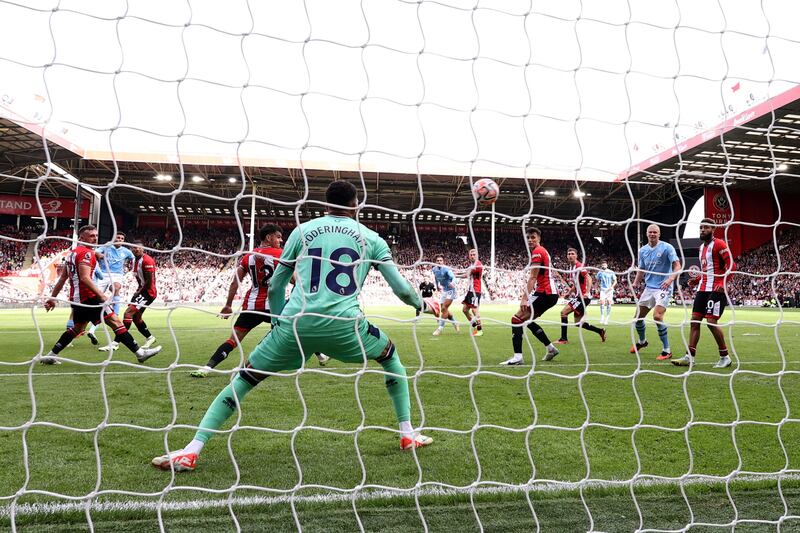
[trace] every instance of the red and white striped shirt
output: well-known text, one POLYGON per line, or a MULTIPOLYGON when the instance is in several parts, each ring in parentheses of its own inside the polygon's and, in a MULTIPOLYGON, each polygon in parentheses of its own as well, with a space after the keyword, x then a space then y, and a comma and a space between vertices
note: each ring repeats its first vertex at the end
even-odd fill
POLYGON ((588 273, 581 262, 576 261, 569 272, 573 282, 576 284, 579 290, 577 292, 579 297, 588 297, 587 290, 587 279, 588 273))
POLYGON ((240 266, 245 269, 251 278, 252 286, 245 295, 242 308, 244 310, 269 311, 268 300, 268 295, 269 281, 278 265, 282 250, 278 248, 255 248, 252 253, 245 254, 240 261, 240 266))
POLYGON ((705 292, 710 292, 719 289, 724 289, 726 280, 726 274, 732 269, 733 261, 728 247, 724 240, 718 238, 714 238, 708 243, 704 243, 699 249, 700 268, 702 275, 698 287, 698 291, 705 292))
POLYGON ((551 268, 551 262, 549 253, 543 246, 539 245, 531 251, 531 266, 538 266, 539 268, 537 276, 535 293, 556 294, 556 283, 551 268))
POLYGON ((156 277, 156 264, 153 258, 147 254, 143 254, 140 258, 134 260, 133 271, 139 286, 138 290, 143 291, 150 296, 154 298, 157 296, 156 277), (149 272, 152 274, 149 286, 145 286, 146 282, 144 275, 144 272, 149 272))
POLYGON ((470 269, 469 273, 471 280, 471 291, 480 295, 482 287, 482 280, 483 266, 480 260, 476 260, 470 269))
POLYGON ((70 291, 69 298, 72 303, 80 303, 99 296, 84 283, 80 280, 78 272, 78 266, 82 264, 89 267, 89 273, 94 272, 96 265, 96 259, 94 250, 84 246, 78 246, 68 254, 66 262, 70 284, 70 291))

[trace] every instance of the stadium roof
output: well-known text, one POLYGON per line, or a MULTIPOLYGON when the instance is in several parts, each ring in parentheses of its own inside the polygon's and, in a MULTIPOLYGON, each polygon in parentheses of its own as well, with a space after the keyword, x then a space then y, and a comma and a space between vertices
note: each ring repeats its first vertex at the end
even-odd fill
MULTIPOLYGON (((724 175, 729 186, 756 189, 769 189, 773 184, 782 192, 800 193, 800 98, 800 88, 789 93, 793 99, 774 110, 767 104, 762 115, 743 123, 738 115, 713 135, 683 143, 684 152, 651 159, 652 166, 633 169, 626 178, 615 183, 553 179, 497 179, 502 191, 497 206, 498 213, 515 217, 529 212, 567 221, 581 216, 621 222, 634 216, 631 198, 638 200, 641 218, 675 201, 679 194, 697 199, 705 186, 722 184, 724 175)), ((160 163, 119 162, 85 159, 48 140, 49 159, 100 192, 110 191, 111 202, 131 213, 169 213, 174 195, 179 214, 218 216, 249 209, 253 184, 257 195, 256 212, 262 216, 292 216, 290 206, 307 196, 306 215, 313 214, 328 182, 333 179, 364 180, 369 205, 397 211, 400 216, 419 207, 434 220, 449 220, 448 215, 467 216, 474 206, 469 190, 469 176, 415 175, 371 172, 367 173, 277 168, 195 165, 180 165, 160 163)), ((47 173, 43 137, 8 120, 0 118, 0 194, 33 194, 39 178, 47 173)), ((42 180, 44 197, 75 194, 56 180, 42 180)))

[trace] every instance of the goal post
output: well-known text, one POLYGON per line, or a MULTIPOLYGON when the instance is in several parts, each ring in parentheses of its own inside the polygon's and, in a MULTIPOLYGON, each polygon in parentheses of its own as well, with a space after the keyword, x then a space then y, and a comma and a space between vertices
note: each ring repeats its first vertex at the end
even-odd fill
MULTIPOLYGON (((703 528, 792 530, 800 524, 798 475, 800 324, 800 189, 796 186, 800 161, 800 36, 794 2, 737 3, 601 2, 485 3, 379 0, 335 3, 312 0, 298 3, 23 4, 0 2, 0 154, 0 299, 5 343, 0 348, 0 523, 15 532, 40 527, 176 529, 499 529, 683 531, 703 528), (102 353, 83 335, 50 355, 68 320, 68 285, 59 296, 62 307, 46 313, 57 264, 20 265, 28 245, 51 261, 71 222, 73 248, 86 203, 89 223, 123 229, 154 258, 158 297, 124 322, 139 348, 152 336, 164 349, 146 362, 121 346, 102 353), (267 286, 282 264, 263 250, 283 247, 296 274, 286 299, 321 291, 360 298, 360 314, 269 311, 267 286), (311 245, 310 226, 331 211, 344 220, 349 207, 329 202, 325 188, 336 180, 352 183, 358 192, 353 246, 328 252, 311 245), (297 365, 265 370, 247 359, 278 336, 298 346, 297 365), (151 468, 154 457, 190 449, 200 453, 191 473, 151 468), (339 322, 350 322, 364 359, 343 361, 333 344, 339 322), (710 217, 731 258, 682 228, 710 217), (492 179, 500 192, 492 204, 472 194, 480 178, 492 179), (75 200, 71 221, 47 210, 46 198, 75 200), (262 249, 257 230, 267 223, 278 224, 282 240, 262 249), (450 274, 432 271, 438 258, 452 271, 453 292, 439 284, 450 274), (404 284, 383 268, 385 242, 404 284), (693 264, 702 267, 709 290, 695 291, 693 264), (23 201, 60 224, 36 223, 23 201), (302 332, 297 320, 318 319, 319 330, 302 332), (481 280, 471 247, 491 271, 481 280), (385 353, 371 354, 373 338, 385 343, 385 353), (482 288, 481 307, 471 304, 477 282, 482 288), (690 201, 700 197, 703 209, 690 216, 690 201), (230 290, 235 297, 233 315, 224 310, 230 290), (249 317, 269 317, 277 330, 249 317), (434 441, 416 448, 418 433, 434 441), (231 285, 239 265, 248 274, 231 285), (686 353, 692 366, 675 365, 686 353)), ((140 270, 123 278, 123 304, 135 303, 140 270)))

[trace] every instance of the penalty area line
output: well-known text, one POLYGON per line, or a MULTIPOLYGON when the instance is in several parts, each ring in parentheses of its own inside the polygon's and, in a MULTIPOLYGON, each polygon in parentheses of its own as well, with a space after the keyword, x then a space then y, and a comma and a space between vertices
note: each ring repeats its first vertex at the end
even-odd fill
MULTIPOLYGON (((195 370, 194 368, 169 370, 164 369, 142 370, 127 370, 123 371, 107 370, 102 374, 106 376, 145 375, 161 375, 169 373, 176 374, 187 374, 195 370)), ((100 376, 100 370, 95 371, 57 372, 33 372, 34 377, 84 376, 100 376)), ((555 363, 545 364, 537 362, 536 371, 549 371, 560 368, 586 368, 586 363, 555 363)), ((477 370, 477 365, 427 365, 423 368, 423 372, 430 370, 477 370)), ((634 362, 629 363, 609 362, 591 362, 589 366, 590 372, 597 368, 612 367, 637 367, 634 362)), ((336 366, 326 365, 325 367, 307 366, 306 370, 323 371, 333 371, 356 370, 360 367, 356 365, 336 366)), ((483 364, 480 371, 496 372, 503 369, 527 369, 531 366, 527 364, 514 367, 510 367, 497 364, 483 364)), ((674 368, 667 362, 642 362, 640 367, 667 368, 674 368)), ((759 365, 780 365, 784 362, 778 360, 772 361, 748 361, 742 366, 759 365)), ((28 377, 28 371, 14 373, 0 373, 0 378, 28 377)), ((706 363, 696 363, 695 368, 705 366, 712 367, 714 362, 710 361, 706 363)), ((221 376, 233 374, 240 370, 231 370, 214 374, 221 376)), ((421 368, 417 365, 406 365, 405 369, 417 371, 421 368)), ((786 365, 799 365, 800 361, 786 361, 786 365)), ((373 367, 368 367, 369 370, 378 370, 373 367)))
MULTIPOLYGON (((386 500, 418 496, 423 497, 478 495, 522 494, 526 492, 543 493, 565 491, 576 491, 580 489, 607 489, 631 486, 631 480, 590 480, 582 482, 558 482, 550 480, 543 480, 538 482, 519 485, 479 487, 468 488, 424 487, 414 491, 382 489, 378 490, 367 489, 360 493, 333 491, 328 493, 306 496, 294 496, 287 494, 272 496, 241 496, 230 498, 224 494, 218 499, 198 499, 168 502, 133 500, 88 500, 67 502, 28 503, 15 505, 14 516, 36 516, 89 511, 93 513, 157 511, 192 511, 228 507, 271 506, 293 502, 306 504, 340 502, 386 500)), ((665 478, 641 478, 632 483, 635 488, 656 487, 660 486, 725 485, 727 477, 697 475, 685 479, 665 478)), ((731 482, 786 481, 800 481, 800 474, 770 474, 760 475, 742 475, 730 478, 731 482)), ((0 507, 0 518, 8 519, 11 515, 11 503, 0 507)), ((246 487, 239 490, 251 490, 246 487)))

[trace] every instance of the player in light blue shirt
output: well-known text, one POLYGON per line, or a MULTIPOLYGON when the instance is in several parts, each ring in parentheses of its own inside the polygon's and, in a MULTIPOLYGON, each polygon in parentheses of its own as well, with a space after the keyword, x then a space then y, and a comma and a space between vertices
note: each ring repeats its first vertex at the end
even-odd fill
MULTIPOLYGON (((121 285, 125 272, 126 263, 135 261, 135 257, 130 249, 123 245, 126 237, 124 233, 120 231, 116 233, 113 245, 105 245, 97 248, 98 260, 95 272, 95 278, 100 289, 106 291, 110 288, 114 291, 112 300, 115 313, 119 314, 121 285)), ((96 344, 95 332, 97 325, 93 324, 87 334, 92 343, 96 344)), ((113 341, 108 345, 99 349, 103 351, 116 349, 118 344, 113 341)))
POLYGON ((681 263, 673 246, 660 240, 660 228, 654 224, 650 224, 647 229, 648 244, 639 249, 638 268, 632 289, 637 290, 643 278, 645 287, 638 301, 635 326, 639 339, 631 349, 631 353, 636 353, 648 345, 646 338, 646 328, 644 319, 652 308, 654 308, 654 318, 663 347, 662 353, 655 359, 663 361, 671 358, 672 354, 670 348, 666 325, 663 321, 665 312, 673 292, 673 285, 681 269, 681 263))
POLYGON ((440 336, 445 325, 445 319, 451 322, 457 333, 461 329, 450 312, 449 307, 456 298, 455 276, 453 272, 449 267, 444 265, 444 256, 440 254, 435 257, 436 264, 432 270, 434 275, 436 287, 440 292, 440 310, 438 326, 433 333, 434 336, 440 336))
POLYGON ((606 261, 603 261, 597 275, 599 287, 599 297, 601 320, 601 324, 607 325, 609 323, 611 308, 614 298, 614 289, 617 284, 617 278, 615 273, 609 269, 606 261))

